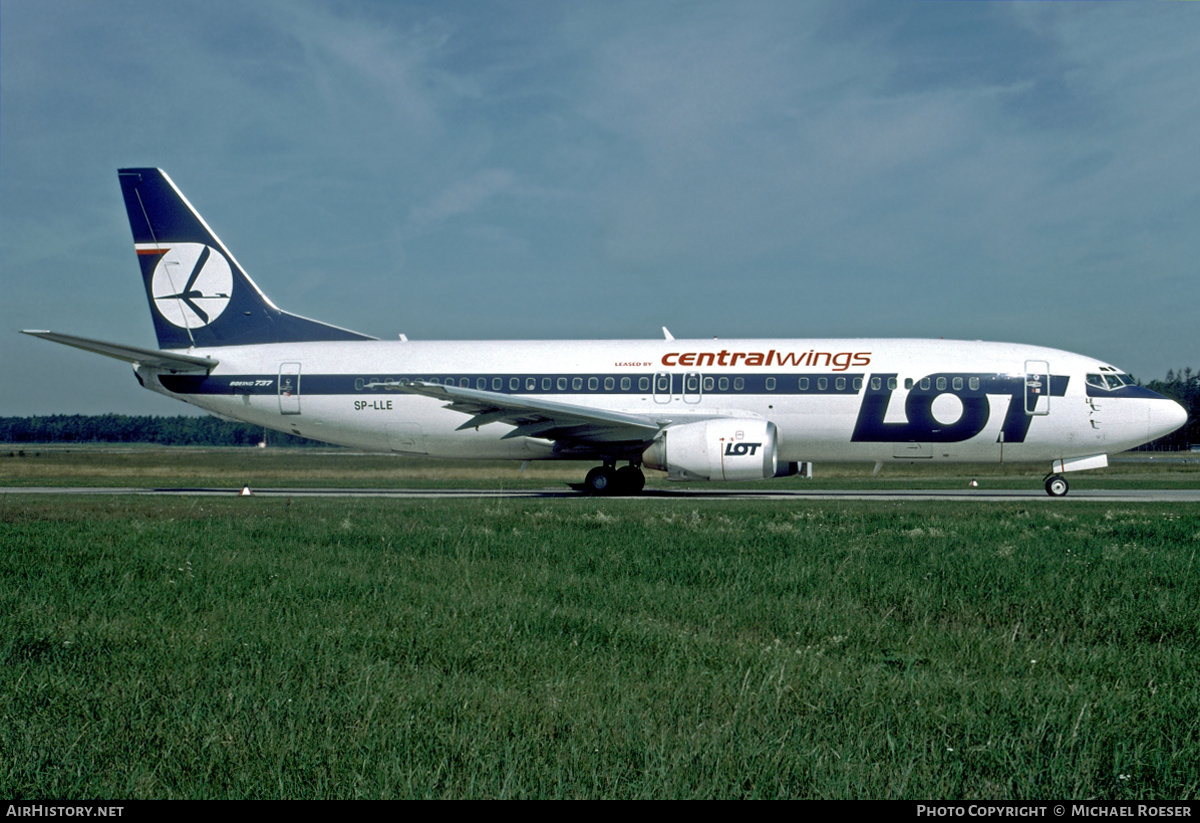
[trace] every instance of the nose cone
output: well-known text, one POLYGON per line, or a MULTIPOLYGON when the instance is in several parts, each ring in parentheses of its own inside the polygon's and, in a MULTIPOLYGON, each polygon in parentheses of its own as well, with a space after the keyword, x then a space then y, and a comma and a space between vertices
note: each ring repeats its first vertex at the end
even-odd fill
POLYGON ((1184 425, 1187 421, 1187 411, 1178 402, 1165 398, 1151 401, 1149 411, 1149 439, 1155 439, 1169 434, 1184 425))

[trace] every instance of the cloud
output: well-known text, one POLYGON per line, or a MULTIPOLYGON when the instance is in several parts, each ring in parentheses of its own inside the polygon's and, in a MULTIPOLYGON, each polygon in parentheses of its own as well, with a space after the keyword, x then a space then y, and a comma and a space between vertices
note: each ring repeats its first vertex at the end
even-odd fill
POLYGON ((476 210, 485 202, 513 187, 518 179, 512 171, 504 169, 483 169, 464 179, 456 181, 435 194, 427 203, 413 207, 410 213, 410 223, 416 231, 422 231, 456 216, 464 215, 476 210))
MULTIPOLYGON (((118 165, 151 163, 165 167, 270 295, 286 309, 379 334, 402 322, 412 335, 637 335, 663 324, 724 334, 955 334, 1028 340, 1088 351, 1152 374, 1159 359, 1196 361, 1195 333, 1160 311, 1164 293, 1177 305, 1196 303, 1200 158, 1194 148, 1200 63, 1189 4, 774 2, 467 4, 265 0, 261 3, 49 0, 1 5, 0 242, 9 294, 1 309, 11 327, 52 325, 95 336, 150 333, 113 172, 118 165), (65 278, 93 299, 59 303, 51 293, 65 278), (1139 326, 1145 316, 1161 317, 1151 335, 1139 326), (430 311, 452 297, 456 311, 430 311), (513 320, 538 315, 537 329, 513 320)), ((5 385, 40 385, 35 373, 57 368, 62 355, 23 350, 2 366, 5 385)))

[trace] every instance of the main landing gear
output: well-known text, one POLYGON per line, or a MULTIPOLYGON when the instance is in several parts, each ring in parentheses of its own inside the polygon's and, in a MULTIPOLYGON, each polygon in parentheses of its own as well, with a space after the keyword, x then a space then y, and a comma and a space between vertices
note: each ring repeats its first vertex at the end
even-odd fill
POLYGON ((1050 474, 1045 479, 1045 487, 1047 494, 1053 497, 1061 497, 1066 495, 1069 489, 1069 485, 1066 479, 1060 474, 1050 474))
POLYGON ((619 469, 615 468, 615 464, 608 463, 590 470, 585 478, 584 487, 589 494, 606 496, 621 495, 635 495, 641 492, 645 484, 645 478, 639 464, 632 463, 619 469))

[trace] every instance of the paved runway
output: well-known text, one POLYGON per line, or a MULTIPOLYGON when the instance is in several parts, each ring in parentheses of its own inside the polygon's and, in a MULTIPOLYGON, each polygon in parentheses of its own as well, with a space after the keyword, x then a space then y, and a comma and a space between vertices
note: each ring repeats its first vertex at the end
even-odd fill
MULTIPOLYGON (((945 490, 763 490, 704 488, 646 489, 637 499, 702 501, 707 500, 802 500, 955 501, 988 501, 992 502, 1043 501, 1056 504, 1068 504, 1074 501, 1088 502, 1163 503, 1200 503, 1200 489, 1152 490, 1073 490, 1064 498, 1051 498, 1039 487, 1014 490, 951 489, 945 490)), ((254 488, 251 495, 259 497, 364 497, 410 499, 548 499, 587 498, 586 494, 572 489, 560 488, 510 490, 506 489, 296 488, 254 488)), ((63 495, 160 495, 238 497, 242 490, 235 488, 48 487, 0 487, 0 496, 8 494, 63 495)))

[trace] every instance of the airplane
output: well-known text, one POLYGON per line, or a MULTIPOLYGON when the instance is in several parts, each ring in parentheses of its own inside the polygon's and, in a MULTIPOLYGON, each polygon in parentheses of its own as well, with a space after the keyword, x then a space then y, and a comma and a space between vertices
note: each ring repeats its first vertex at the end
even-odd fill
POLYGON ((1034 345, 935 339, 676 339, 663 327, 664 339, 589 341, 450 341, 384 340, 281 311, 264 295, 167 175, 158 168, 125 168, 118 175, 159 346, 151 349, 31 329, 23 333, 130 362, 141 386, 227 418, 360 450, 445 458, 593 461, 582 487, 592 494, 637 494, 645 485, 644 468, 664 472, 672 480, 739 481, 795 475, 813 462, 908 462, 1049 463, 1044 490, 1055 498, 1069 492, 1065 473, 1106 467, 1109 456, 1175 431, 1188 417, 1181 405, 1135 384, 1125 372, 1093 358, 1034 345))

